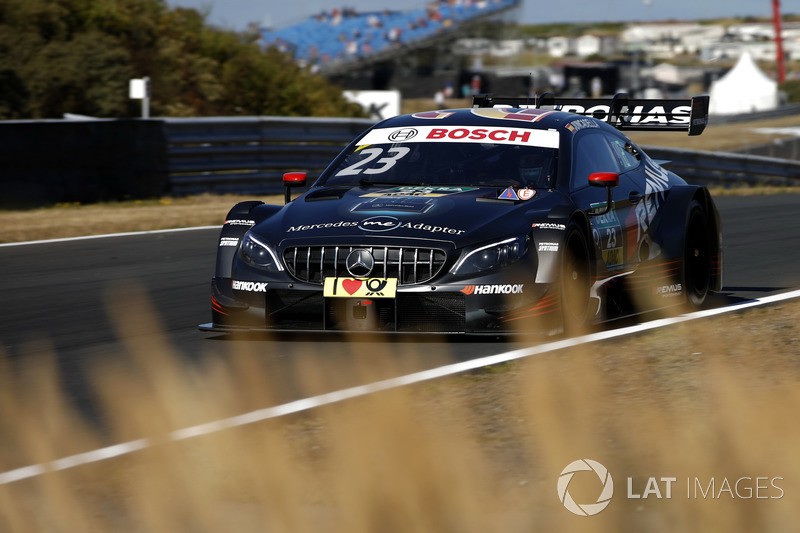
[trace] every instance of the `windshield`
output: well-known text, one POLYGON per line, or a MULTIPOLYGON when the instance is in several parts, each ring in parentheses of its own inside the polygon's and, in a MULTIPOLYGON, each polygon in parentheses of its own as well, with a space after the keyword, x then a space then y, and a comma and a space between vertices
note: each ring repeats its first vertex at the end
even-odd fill
MULTIPOLYGON (((391 135, 376 135, 372 132, 361 141, 365 143, 353 146, 335 168, 329 170, 321 179, 319 185, 420 185, 552 188, 554 186, 556 151, 554 147, 534 145, 527 136, 524 142, 494 136, 504 142, 459 142, 449 137, 442 142, 428 142, 422 134, 419 141, 414 139, 401 142, 390 142, 391 135)), ((397 132, 418 131, 412 128, 391 130, 396 137, 397 132)), ((539 140, 536 144, 555 145, 551 138, 544 143, 539 140)), ((481 131, 473 128, 472 133, 481 131)), ((454 133, 460 130, 450 128, 454 133)))

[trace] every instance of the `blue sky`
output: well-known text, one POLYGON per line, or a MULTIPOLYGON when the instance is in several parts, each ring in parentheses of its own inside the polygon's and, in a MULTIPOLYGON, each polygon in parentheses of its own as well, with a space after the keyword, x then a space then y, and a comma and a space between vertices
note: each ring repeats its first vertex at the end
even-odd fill
MULTIPOLYGON (((749 16, 772 17, 772 0, 556 0, 523 0, 520 22, 529 23, 605 21, 644 21, 674 19, 679 20, 691 20, 735 16, 749 16)), ((407 9, 424 6, 427 2, 423 0, 411 0, 403 2, 378 0, 291 0, 287 1, 267 0, 165 0, 169 6, 191 7, 208 13, 208 22, 227 29, 242 30, 251 22, 261 23, 269 22, 278 28, 302 20, 313 14, 336 7, 352 7, 359 11, 390 9, 407 9)), ((800 0, 781 0, 781 13, 800 14, 800 0)))

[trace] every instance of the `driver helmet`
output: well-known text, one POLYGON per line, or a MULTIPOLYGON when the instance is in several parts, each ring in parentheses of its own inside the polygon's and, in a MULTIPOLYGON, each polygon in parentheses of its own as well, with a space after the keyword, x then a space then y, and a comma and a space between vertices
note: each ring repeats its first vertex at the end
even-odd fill
POLYGON ((520 157, 519 168, 519 176, 525 186, 538 187, 545 185, 546 176, 544 167, 547 162, 547 158, 540 154, 527 154, 520 157))

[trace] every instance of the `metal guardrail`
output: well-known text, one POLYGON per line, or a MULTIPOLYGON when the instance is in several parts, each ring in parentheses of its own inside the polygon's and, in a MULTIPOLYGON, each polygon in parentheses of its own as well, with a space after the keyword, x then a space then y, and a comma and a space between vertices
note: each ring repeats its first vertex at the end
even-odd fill
MULTIPOLYGON (((205 192, 247 194, 278 194, 282 192, 282 174, 287 171, 306 171, 312 181, 353 138, 375 122, 370 119, 251 117, 220 117, 214 118, 163 118, 166 131, 169 180, 171 192, 177 196, 205 192)), ((643 147, 653 159, 671 161, 669 168, 691 183, 729 187, 735 185, 768 185, 791 186, 800 185, 800 161, 750 155, 651 147, 643 147)))
POLYGON ((736 186, 800 186, 800 161, 783 159, 754 155, 649 147, 642 147, 652 159, 671 161, 669 168, 690 183, 701 185, 711 185, 727 187, 736 186))
POLYGON ((353 138, 375 122, 369 119, 269 117, 216 117, 212 118, 165 118, 169 180, 171 193, 181 195, 209 192, 216 193, 277 194, 283 191, 282 176, 285 171, 307 171, 310 177, 318 175, 353 138))
POLYGON ((768 120, 786 117, 787 116, 800 114, 800 103, 789 104, 781 105, 775 109, 763 111, 757 111, 746 113, 738 113, 722 115, 712 113, 709 117, 709 125, 715 125, 728 124, 746 122, 750 122, 760 120, 768 120))
MULTIPOLYGON (((372 119, 253 117, 216 117, 208 118, 102 119, 0 121, 0 204, 13 206, 76 202, 88 203, 129 198, 152 198, 166 194, 185 195, 201 193, 263 195, 283 193, 282 176, 285 171, 307 171, 310 182, 314 180, 351 140, 374 123, 372 119)), ((766 145, 746 147, 749 154, 718 153, 650 147, 646 151, 656 159, 671 161, 671 169, 692 183, 722 185, 767 185, 800 186, 800 138, 789 137, 766 145)))

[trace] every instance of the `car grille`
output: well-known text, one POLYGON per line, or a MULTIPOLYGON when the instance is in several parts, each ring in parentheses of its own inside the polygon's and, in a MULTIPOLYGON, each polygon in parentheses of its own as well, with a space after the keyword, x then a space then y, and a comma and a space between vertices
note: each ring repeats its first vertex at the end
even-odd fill
POLYGON ((326 277, 350 276, 345 265, 346 258, 351 251, 361 248, 369 250, 374 257, 375 265, 370 275, 374 277, 397 278, 399 285, 408 285, 424 283, 435 277, 445 265, 446 253, 441 249, 405 247, 308 246, 306 247, 290 247, 283 254, 285 265, 292 276, 303 282, 321 284, 326 277))

